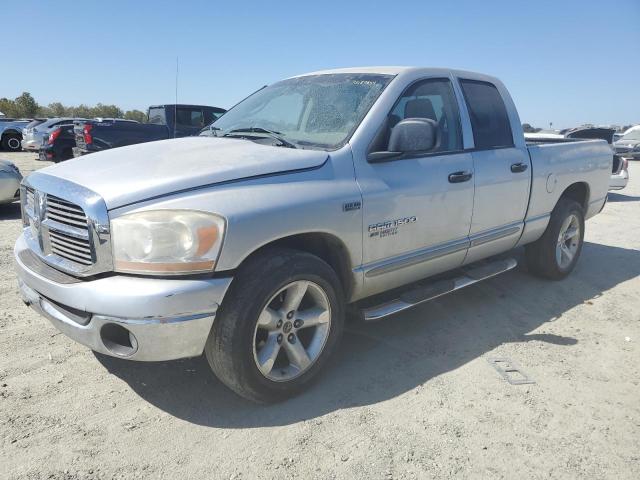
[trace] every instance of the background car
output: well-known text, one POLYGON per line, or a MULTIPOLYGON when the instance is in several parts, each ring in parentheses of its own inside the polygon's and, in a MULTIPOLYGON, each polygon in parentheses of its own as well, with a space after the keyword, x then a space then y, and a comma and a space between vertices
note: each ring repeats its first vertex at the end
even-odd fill
POLYGON ((629 159, 638 160, 640 159, 640 128, 633 128, 620 139, 614 143, 614 147, 617 154, 629 159))
POLYGON ((73 149, 76 145, 75 137, 73 128, 74 124, 68 124, 59 126, 52 130, 45 142, 41 146, 39 152, 39 160, 44 161, 51 161, 55 163, 73 158, 73 149))
POLYGON ((37 125, 33 126, 27 125, 22 134, 23 137, 21 145, 24 150, 38 152, 43 143, 48 137, 52 130, 63 125, 73 125, 73 120, 85 120, 80 118, 66 117, 59 117, 49 119, 37 125))
POLYGON ((635 130, 640 130, 640 125, 635 125, 621 132, 618 132, 614 133, 614 136, 613 141, 615 142, 619 140, 625 135, 635 130))
POLYGON ((20 183, 22 180, 22 176, 18 168, 11 162, 7 160, 0 160, 0 204, 4 204, 19 200, 19 193, 20 183))

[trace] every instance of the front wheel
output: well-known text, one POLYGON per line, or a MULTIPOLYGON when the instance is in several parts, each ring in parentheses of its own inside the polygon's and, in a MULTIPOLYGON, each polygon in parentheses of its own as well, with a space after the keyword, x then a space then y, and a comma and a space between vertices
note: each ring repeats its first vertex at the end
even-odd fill
POLYGON ((281 400, 301 392, 317 377, 335 350, 342 334, 344 319, 344 302, 340 289, 340 283, 333 269, 318 257, 302 252, 285 249, 272 249, 256 257, 240 268, 219 310, 205 348, 205 354, 212 369, 219 379, 238 394, 253 401, 265 403, 281 400))
POLYGON ((541 238, 526 247, 525 251, 527 264, 530 272, 541 277, 556 280, 564 279, 574 268, 582 250, 584 235, 584 214, 581 205, 573 200, 564 198, 559 200, 551 215, 548 226, 541 238))

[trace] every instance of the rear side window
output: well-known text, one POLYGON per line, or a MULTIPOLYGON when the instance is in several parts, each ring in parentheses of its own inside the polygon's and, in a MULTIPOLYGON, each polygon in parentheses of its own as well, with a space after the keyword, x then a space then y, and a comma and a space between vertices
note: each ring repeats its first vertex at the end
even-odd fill
POLYGON ((201 109, 181 108, 177 108, 176 117, 176 124, 183 127, 204 127, 204 117, 201 109))
POLYGON ((473 130, 475 149, 488 149, 513 146, 513 139, 508 115, 503 100, 496 87, 490 83, 472 80, 460 80, 461 85, 469 112, 473 130))
POLYGON ((150 108, 148 114, 149 119, 149 123, 153 124, 166 125, 166 119, 164 106, 159 108, 150 108))

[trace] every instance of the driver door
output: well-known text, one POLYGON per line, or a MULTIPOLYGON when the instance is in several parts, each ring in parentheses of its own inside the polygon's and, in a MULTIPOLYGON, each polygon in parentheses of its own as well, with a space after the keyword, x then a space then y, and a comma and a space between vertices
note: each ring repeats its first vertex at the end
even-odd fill
POLYGON ((389 133, 396 124, 406 118, 425 118, 436 122, 439 140, 430 151, 406 153, 399 158, 378 163, 358 162, 356 177, 362 191, 364 224, 363 241, 363 263, 364 283, 367 294, 373 294, 457 267, 463 263, 468 247, 474 195, 473 172, 473 160, 471 154, 463 151, 462 131, 457 100, 449 78, 420 80, 406 89, 400 97, 387 118, 388 128, 379 150, 387 150, 389 133))

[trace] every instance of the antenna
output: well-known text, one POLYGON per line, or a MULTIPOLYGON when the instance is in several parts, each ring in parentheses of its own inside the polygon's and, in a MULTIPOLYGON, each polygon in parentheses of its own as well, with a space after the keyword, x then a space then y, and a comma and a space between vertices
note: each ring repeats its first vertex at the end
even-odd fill
POLYGON ((179 58, 180 57, 176 56, 176 63, 175 86, 175 93, 174 116, 174 123, 173 121, 174 127, 174 138, 176 138, 177 113, 178 95, 178 86, 179 64, 179 58))

